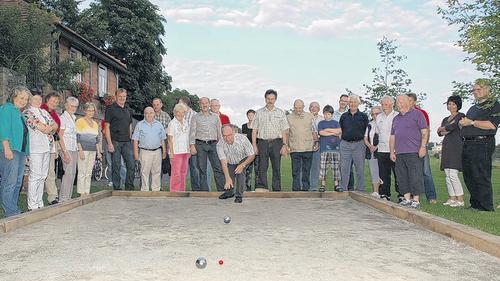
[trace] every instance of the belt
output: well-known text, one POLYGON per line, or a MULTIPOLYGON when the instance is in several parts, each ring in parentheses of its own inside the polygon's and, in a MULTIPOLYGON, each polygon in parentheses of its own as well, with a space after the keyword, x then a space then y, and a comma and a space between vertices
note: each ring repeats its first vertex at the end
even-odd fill
POLYGON ((464 141, 482 141, 490 139, 492 136, 490 135, 488 136, 478 136, 462 137, 463 142, 464 141))
POLYGON ((161 149, 161 147, 155 148, 157 149, 152 149, 142 148, 140 147, 141 150, 152 151, 156 151, 160 149, 161 149))
POLYGON ((269 139, 265 139, 259 138, 256 140, 261 141, 266 141, 271 142, 279 140, 282 140, 282 138, 269 139))
POLYGON ((363 140, 343 140, 349 143, 355 143, 363 140))
POLYGON ((206 144, 213 144, 217 142, 217 140, 204 140, 196 139, 196 142, 206 144))

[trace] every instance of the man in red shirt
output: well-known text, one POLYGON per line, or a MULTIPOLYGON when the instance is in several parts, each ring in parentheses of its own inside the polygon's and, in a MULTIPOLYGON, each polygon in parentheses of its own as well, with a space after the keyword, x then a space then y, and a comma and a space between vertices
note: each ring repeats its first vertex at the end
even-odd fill
MULTIPOLYGON (((424 165, 423 169, 424 173, 424 184, 425 192, 428 202, 432 204, 436 204, 437 195, 436 193, 431 170, 430 165, 429 152, 428 154, 428 150, 424 158, 424 165)), ((417 98, 416 94, 412 93, 408 93, 407 95, 410 99, 410 106, 423 113, 426 121, 427 126, 427 130, 430 131, 430 120, 427 112, 416 105, 417 98)), ((429 131, 426 138, 429 138, 429 131)), ((428 143, 429 139, 425 142, 428 143)))
POLYGON ((51 92, 45 96, 45 103, 39 108, 46 110, 50 115, 57 125, 57 130, 54 136, 54 141, 52 149, 51 149, 48 175, 45 182, 45 190, 48 196, 47 195, 48 204, 50 205, 58 203, 58 190, 56 184, 55 161, 58 157, 57 153, 58 147, 58 142, 59 138, 58 135, 59 129, 61 122, 56 110, 59 104, 60 100, 60 95, 56 92, 51 92))
POLYGON ((225 124, 230 124, 230 120, 228 116, 224 114, 223 114, 219 111, 220 109, 220 103, 218 99, 212 99, 210 102, 210 108, 213 113, 218 114, 221 121, 222 126, 227 125, 225 124))

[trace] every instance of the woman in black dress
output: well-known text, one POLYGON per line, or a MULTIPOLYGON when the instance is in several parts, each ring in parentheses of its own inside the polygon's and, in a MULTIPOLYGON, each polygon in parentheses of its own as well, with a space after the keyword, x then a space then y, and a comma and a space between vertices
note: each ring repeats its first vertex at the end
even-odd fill
POLYGON ((450 96, 447 101, 447 107, 451 114, 443 119, 441 125, 438 129, 437 132, 439 136, 444 136, 442 147, 441 170, 444 170, 446 175, 446 181, 449 197, 449 199, 442 205, 454 207, 464 207, 463 188, 458 173, 462 168, 462 141, 458 122, 466 115, 458 111, 462 108, 462 99, 458 96, 450 96))

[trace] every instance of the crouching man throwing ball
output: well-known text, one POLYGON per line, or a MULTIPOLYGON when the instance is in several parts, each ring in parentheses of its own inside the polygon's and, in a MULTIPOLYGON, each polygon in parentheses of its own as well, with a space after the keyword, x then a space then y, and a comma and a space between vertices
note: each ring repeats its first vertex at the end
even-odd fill
POLYGON ((242 195, 246 186, 245 184, 246 170, 248 166, 255 159, 255 154, 252 145, 246 136, 242 134, 235 134, 232 127, 229 125, 225 125, 221 128, 223 137, 217 144, 217 153, 220 160, 225 179, 224 192, 219 197, 219 199, 226 199, 236 196, 234 203, 242 203, 242 195))

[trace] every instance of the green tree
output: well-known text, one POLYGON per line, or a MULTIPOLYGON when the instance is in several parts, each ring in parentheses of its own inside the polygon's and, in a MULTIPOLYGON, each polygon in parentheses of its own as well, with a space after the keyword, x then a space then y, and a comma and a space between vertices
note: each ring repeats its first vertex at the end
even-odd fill
MULTIPOLYGON (((458 26, 460 39, 456 43, 469 55, 466 59, 475 64, 477 70, 483 73, 486 78, 492 86, 492 98, 497 100, 500 96, 499 88, 500 84, 500 4, 499 0, 474 0, 470 1, 448 0, 445 8, 438 8, 438 12, 449 24, 458 26)), ((453 81, 453 93, 467 99, 473 97, 470 94, 473 82, 461 82, 453 81)))
POLYGON ((76 26, 78 32, 98 46, 103 48, 109 53, 127 64, 128 72, 121 76, 121 85, 126 88, 129 94, 128 100, 131 108, 138 112, 142 112, 144 107, 150 105, 153 98, 159 97, 171 89, 171 77, 166 73, 162 64, 163 55, 167 52, 161 37, 165 34, 164 24, 165 20, 158 12, 158 7, 146 0, 129 1, 125 0, 101 0, 93 3, 89 9, 81 14, 81 20, 76 26), (91 24, 94 28, 86 29, 91 24), (97 34, 93 33, 97 30, 97 34))
MULTIPOLYGON (((365 96, 364 100, 369 108, 379 104, 380 99, 384 96, 387 95, 395 98, 398 94, 411 92, 410 86, 412 82, 405 70, 397 66, 405 60, 406 60, 407 56, 398 54, 398 47, 396 44, 396 40, 390 40, 384 36, 382 40, 377 43, 381 61, 381 66, 373 68, 372 72, 374 75, 371 85, 366 84, 362 85, 365 89, 365 96)), ((416 93, 420 101, 425 100, 426 94, 424 93, 416 93)), ((347 89, 346 88, 347 92, 352 92, 347 89)))
POLYGON ((79 10, 78 5, 84 0, 31 0, 26 2, 31 2, 36 4, 45 9, 59 18, 63 24, 71 28, 73 28, 76 23, 80 20, 79 10))
POLYGON ((46 76, 46 81, 51 85, 54 90, 59 91, 68 90, 74 95, 78 96, 79 91, 78 86, 74 78, 76 74, 83 73, 88 69, 89 65, 88 61, 85 59, 79 60, 68 59, 51 66, 46 76))
POLYGON ((22 17, 21 6, 8 5, 0 6, 0 65, 14 70, 23 75, 27 75, 27 82, 29 87, 39 87, 48 69, 48 60, 47 51, 52 41, 52 23, 55 18, 45 11, 41 10, 34 4, 27 4, 23 11, 27 16, 22 17))
POLYGON ((191 107, 193 110, 198 112, 200 110, 199 103, 199 96, 190 94, 187 90, 181 89, 176 88, 165 95, 161 96, 162 102, 164 106, 163 105, 163 110, 168 113, 172 115, 174 106, 177 104, 179 98, 184 97, 188 97, 191 101, 191 107))
POLYGON ((471 0, 473 1, 447 0, 447 8, 438 8, 438 12, 442 17, 448 21, 449 25, 458 25, 460 38, 457 43, 466 52, 470 55, 467 59, 473 62, 476 66, 477 70, 498 77, 500 76, 500 6, 499 0, 471 0))

